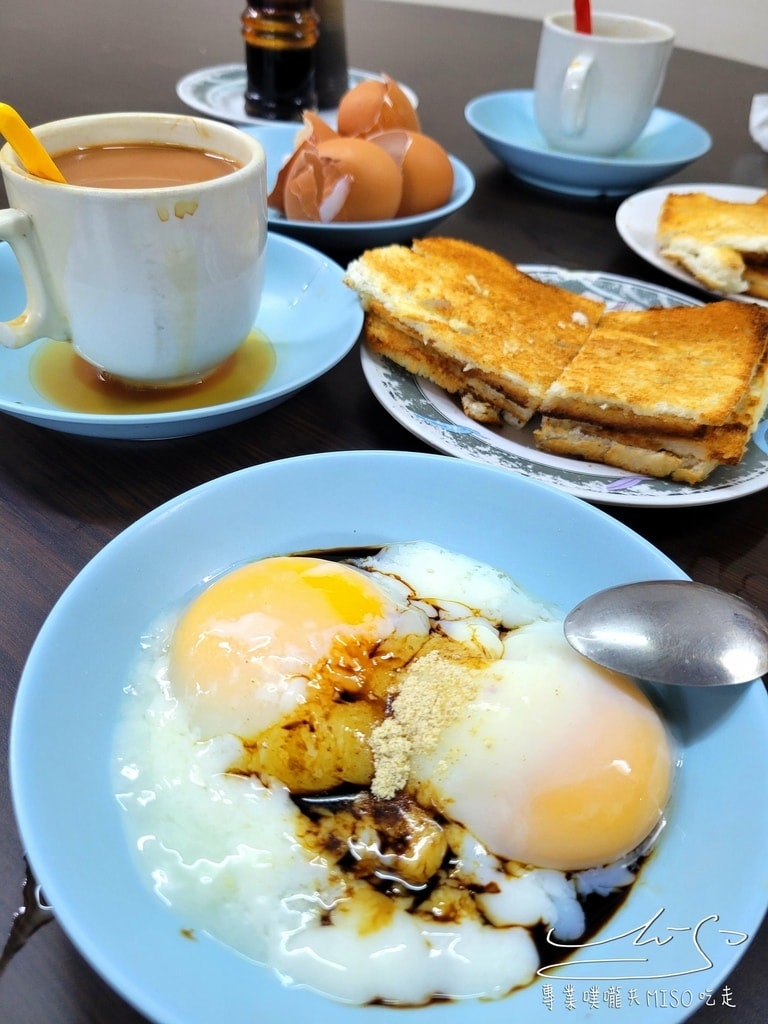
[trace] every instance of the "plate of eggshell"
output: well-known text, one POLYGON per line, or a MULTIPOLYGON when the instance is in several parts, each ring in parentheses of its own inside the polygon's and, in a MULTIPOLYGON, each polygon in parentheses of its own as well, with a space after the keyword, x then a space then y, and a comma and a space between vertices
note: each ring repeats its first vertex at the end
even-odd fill
POLYGON ((287 122, 241 128, 262 143, 267 156, 269 227, 317 247, 350 250, 401 242, 422 236, 468 202, 474 190, 474 178, 469 168, 421 130, 420 115, 404 90, 392 79, 385 75, 382 79, 359 82, 341 98, 335 127, 316 113, 305 112, 302 125, 287 122))

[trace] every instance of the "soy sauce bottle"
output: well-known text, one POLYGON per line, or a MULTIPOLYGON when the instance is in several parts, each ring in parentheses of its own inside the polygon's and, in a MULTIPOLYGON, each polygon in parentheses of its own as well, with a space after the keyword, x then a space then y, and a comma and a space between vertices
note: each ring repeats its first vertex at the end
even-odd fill
POLYGON ((245 41, 247 82, 245 94, 245 110, 249 116, 272 120, 301 120, 303 110, 317 108, 315 69, 315 56, 318 37, 318 17, 311 0, 289 2, 271 0, 262 4, 249 4, 242 16, 242 34, 245 41))
POLYGON ((315 54, 316 83, 320 111, 336 109, 344 93, 349 89, 349 75, 347 62, 345 0, 313 0, 319 21, 319 37, 315 54))

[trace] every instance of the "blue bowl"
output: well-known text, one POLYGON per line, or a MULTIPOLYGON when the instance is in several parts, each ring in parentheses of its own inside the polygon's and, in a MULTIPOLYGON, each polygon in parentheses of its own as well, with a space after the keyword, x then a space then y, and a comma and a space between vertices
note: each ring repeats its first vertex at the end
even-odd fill
MULTIPOLYGON (((237 563, 275 553, 363 546, 421 537, 496 565, 533 593, 568 609, 592 591, 639 579, 683 577, 668 558, 622 524, 579 499, 504 470, 433 454, 359 451, 313 455, 259 465, 206 483, 149 513, 114 539, 84 568, 60 598, 38 635, 23 672, 12 719, 10 775, 14 804, 24 849, 61 926, 90 963, 121 995, 157 1024, 241 1024, 246 1020, 312 1020, 318 1024, 402 1024, 404 1011, 383 1006, 351 1007, 329 1002, 311 991, 286 988, 268 971, 199 931, 190 942, 188 926, 142 882, 133 859, 110 771, 115 728, 144 629, 201 583, 237 563)), ((590 987, 636 989, 645 1003, 648 990, 717 991, 755 934, 768 901, 768 792, 750 781, 768 776, 768 697, 761 681, 741 687, 689 691, 676 686, 657 696, 678 739, 681 761, 667 827, 627 898, 594 939, 602 945, 576 950, 563 969, 498 1002, 436 1003, 416 1012, 434 1024, 550 1024, 546 993, 564 1007, 565 984, 575 985, 578 1003, 566 1019, 583 1024, 593 1018, 580 993, 590 987), (647 923, 643 945, 631 941, 647 923), (708 969, 698 947, 713 961, 708 969)), ((692 1012, 687 995, 663 1013, 666 1024, 679 1024, 692 1012)), ((636 1024, 635 1006, 627 1000, 608 1014, 614 1024, 636 1024)))
MULTIPOLYGON (((268 223, 270 229, 285 234, 321 249, 348 250, 361 250, 371 247, 406 242, 424 235, 466 204, 474 193, 475 183, 472 173, 467 166, 455 157, 450 156, 454 174, 454 185, 450 199, 442 206, 422 214, 388 220, 322 224, 288 219, 275 210, 269 210, 268 223)), ((265 149, 267 160, 268 189, 273 188, 279 169, 294 150, 294 142, 299 126, 295 124, 276 124, 241 128, 260 142, 265 149)))

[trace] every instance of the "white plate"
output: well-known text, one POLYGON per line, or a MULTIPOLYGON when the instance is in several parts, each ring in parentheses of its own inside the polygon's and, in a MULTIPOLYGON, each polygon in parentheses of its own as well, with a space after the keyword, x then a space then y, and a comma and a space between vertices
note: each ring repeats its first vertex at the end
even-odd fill
MULTIPOLYGON (((361 352, 363 371, 376 398, 398 422, 435 449, 465 459, 509 469, 599 504, 646 507, 677 507, 703 505, 730 500, 768 487, 768 420, 763 421, 750 442, 742 462, 736 467, 720 467, 700 485, 692 486, 661 479, 637 476, 609 466, 549 454, 536 448, 533 436, 536 419, 521 430, 511 426, 496 428, 477 423, 466 416, 455 398, 431 383, 407 371, 363 346, 361 352)), ((647 308, 651 306, 700 305, 695 299, 654 285, 606 273, 565 270, 559 267, 524 266, 520 268, 538 279, 604 300, 610 307, 647 308)))
MULTIPOLYGON (((332 223, 307 222, 288 219, 273 209, 268 210, 269 228, 324 250, 359 252, 371 247, 408 242, 425 234, 466 204, 474 193, 475 179, 468 167, 456 157, 450 156, 454 174, 453 189, 448 202, 439 207, 421 214, 387 220, 332 223)), ((268 190, 271 191, 278 173, 284 162, 293 152, 298 125, 282 123, 242 128, 245 132, 258 140, 264 147, 267 159, 268 190)))
MULTIPOLYGON (((235 63, 204 68, 190 73, 176 83, 176 93, 183 102, 200 113, 238 125, 275 124, 270 120, 251 117, 245 113, 244 97, 247 81, 245 65, 235 63)), ((381 80, 381 74, 349 67, 349 89, 365 80, 381 80)), ((418 98, 412 89, 402 83, 398 83, 415 108, 418 104, 418 98)), ((319 112, 325 119, 335 123, 336 110, 319 112)))
POLYGON ((616 214, 616 226, 619 234, 626 244, 649 263, 675 278, 712 296, 756 303, 768 306, 768 301, 753 297, 737 294, 724 295, 707 289, 683 268, 661 256, 656 239, 656 230, 659 214, 666 198, 671 192, 680 193, 703 192, 717 199, 731 202, 750 203, 756 201, 767 190, 746 186, 686 183, 682 185, 654 188, 629 197, 619 207, 616 214))
POLYGON ((637 140, 623 152, 613 157, 593 157, 556 150, 548 144, 541 134, 535 121, 533 90, 512 90, 487 94, 471 100, 465 108, 465 118, 487 148, 515 175, 528 183, 556 192, 590 197, 626 195, 670 176, 707 152, 711 146, 711 137, 701 126, 673 112, 660 108, 653 111, 648 123, 637 140))
POLYGON ((612 1024, 682 1023, 712 993, 714 999, 759 927, 768 899, 768 701, 763 684, 692 690, 672 686, 660 700, 677 735, 682 757, 667 828, 627 899, 595 937, 602 945, 578 950, 565 968, 500 1001, 437 1003, 411 1012, 382 1006, 353 1007, 334 1004, 308 991, 286 989, 267 971, 196 929, 166 906, 138 875, 111 780, 114 732, 124 697, 123 688, 146 627, 206 579, 237 563, 277 552, 358 546, 422 537, 499 566, 532 592, 568 608, 596 589, 637 579, 680 578, 683 574, 659 550, 600 510, 513 473, 437 455, 365 451, 330 453, 268 463, 208 482, 150 513, 107 545, 67 588, 39 632, 19 684, 10 737, 10 779, 19 828, 31 865, 60 924, 91 965, 126 999, 156 1024, 254 1024, 258 1021, 311 1021, 315 1024, 402 1024, 406 1020, 434 1024, 592 1024, 603 1017, 612 1024), (667 992, 666 1009, 643 1010, 661 997, 667 992), (590 992, 598 994, 599 1013, 588 1005, 590 992), (571 985, 573 1009, 565 1002, 571 985))
MULTIPOLYGON (((330 369, 353 347, 359 335, 363 317, 357 299, 342 282, 344 270, 330 259, 298 241, 270 234, 268 238, 264 295, 255 324, 275 349, 276 365, 268 380, 250 395, 234 401, 184 411, 121 415, 104 415, 70 411, 53 404, 36 390, 30 376, 30 363, 44 340, 16 350, 0 348, 0 412, 58 431, 97 437, 147 440, 185 436, 212 430, 263 413, 330 369)), ((8 319, 23 311, 25 293, 16 261, 7 243, 0 244, 0 318, 8 319)))

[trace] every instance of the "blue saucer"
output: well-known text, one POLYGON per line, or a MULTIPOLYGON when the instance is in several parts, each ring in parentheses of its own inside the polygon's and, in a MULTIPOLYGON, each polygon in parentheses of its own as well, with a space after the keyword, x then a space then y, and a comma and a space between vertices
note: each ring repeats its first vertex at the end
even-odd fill
POLYGON ((708 151, 712 141, 710 135, 698 124, 667 110, 657 107, 639 138, 620 155, 613 157, 593 157, 554 150, 543 138, 535 122, 533 90, 513 90, 486 94, 470 101, 465 108, 465 118, 487 148, 517 177, 535 186, 562 193, 592 197, 627 195, 670 176, 708 151))

